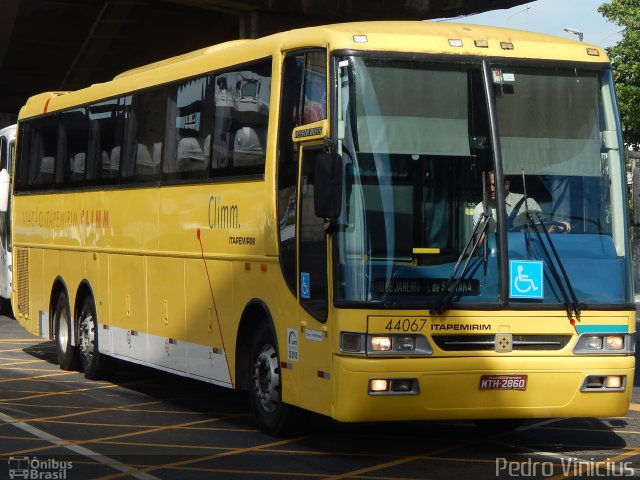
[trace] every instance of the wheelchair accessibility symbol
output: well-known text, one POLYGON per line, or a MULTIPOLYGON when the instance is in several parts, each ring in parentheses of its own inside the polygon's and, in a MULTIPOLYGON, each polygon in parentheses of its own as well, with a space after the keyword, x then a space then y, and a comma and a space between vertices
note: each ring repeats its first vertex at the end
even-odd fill
POLYGON ((300 290, 301 290, 300 294, 301 298, 308 299, 311 297, 310 292, 310 277, 309 273, 305 272, 301 272, 300 275, 300 290))
POLYGON ((510 298, 533 299, 544 299, 543 286, 543 261, 538 261, 512 260, 510 263, 510 298))

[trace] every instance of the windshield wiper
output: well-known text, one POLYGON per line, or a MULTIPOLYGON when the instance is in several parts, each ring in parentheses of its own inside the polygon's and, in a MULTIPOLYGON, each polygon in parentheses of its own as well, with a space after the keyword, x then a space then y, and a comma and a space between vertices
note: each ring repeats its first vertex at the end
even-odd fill
MULTIPOLYGON (((539 211, 532 211, 528 209, 526 182, 524 169, 522 171, 522 176, 525 207, 525 212, 529 227, 535 232, 544 255, 548 263, 553 277, 557 284, 564 301, 565 308, 570 319, 572 315, 579 317, 581 312, 581 306, 576 296, 569 277, 566 271, 546 226, 539 211), (538 226, 542 227, 543 232, 551 250, 553 258, 546 247, 539 230, 538 226), (537 225, 532 215, 534 212, 539 223, 537 225), (562 280, 557 270, 559 269, 562 276, 562 280)), ((530 233, 528 228, 525 233, 528 253, 531 257, 532 251, 530 241, 530 233)))
POLYGON ((481 218, 477 223, 471 235, 467 241, 454 266, 443 290, 439 293, 438 297, 430 311, 430 315, 442 314, 446 311, 455 293, 463 279, 469 264, 480 243, 484 241, 485 247, 485 263, 487 255, 486 235, 491 217, 491 213, 487 211, 487 203, 485 203, 485 211, 481 213, 481 218), (456 278, 458 270, 465 256, 468 256, 459 276, 456 278))
POLYGON ((482 181, 483 193, 482 200, 483 210, 480 218, 476 224, 472 233, 468 239, 453 268, 443 290, 439 294, 430 311, 430 315, 441 314, 447 309, 456 291, 463 279, 470 261, 477 249, 480 242, 484 242, 484 261, 486 266, 488 255, 488 246, 486 240, 486 235, 492 214, 490 209, 486 181, 486 172, 482 171, 482 181), (459 277, 456 279, 458 269, 471 245, 473 245, 462 270, 459 277))
POLYGON ((548 263, 553 277, 557 284, 564 301, 565 308, 569 317, 573 315, 579 317, 581 313, 581 305, 578 300, 569 277, 566 271, 549 233, 548 229, 539 212, 534 212, 526 211, 526 215, 530 227, 536 234, 544 256, 548 263), (550 254, 544 242, 538 226, 541 227, 551 251, 550 254), (530 213, 535 213, 537 218, 537 224, 533 217, 530 213))

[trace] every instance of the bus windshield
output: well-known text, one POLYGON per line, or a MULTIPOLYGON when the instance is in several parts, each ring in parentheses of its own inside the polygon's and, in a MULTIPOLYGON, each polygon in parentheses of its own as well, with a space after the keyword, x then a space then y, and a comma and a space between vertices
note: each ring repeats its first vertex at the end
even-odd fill
POLYGON ((382 302, 390 306, 420 303, 425 308, 447 295, 454 304, 517 302, 561 304, 567 287, 554 276, 563 267, 580 303, 592 306, 631 301, 628 249, 625 244, 624 190, 618 128, 609 71, 495 66, 483 70, 482 64, 440 63, 416 59, 349 56, 338 58, 338 143, 344 166, 343 205, 334 237, 336 302, 382 302), (507 297, 500 273, 512 261, 540 261, 544 269, 539 282, 544 292, 532 302, 529 298, 507 297), (495 102, 497 132, 490 129, 489 102, 495 102), (607 281, 596 280, 586 270, 597 264, 607 281), (475 226, 485 216, 487 221, 481 236, 475 226), (491 138, 500 138, 500 152, 496 152, 491 138), (505 186, 496 200, 496 182, 505 186), (556 249, 559 261, 547 252, 556 249), (499 240, 501 229, 505 230, 504 241, 499 240), (497 170, 496 158, 503 159, 497 170))

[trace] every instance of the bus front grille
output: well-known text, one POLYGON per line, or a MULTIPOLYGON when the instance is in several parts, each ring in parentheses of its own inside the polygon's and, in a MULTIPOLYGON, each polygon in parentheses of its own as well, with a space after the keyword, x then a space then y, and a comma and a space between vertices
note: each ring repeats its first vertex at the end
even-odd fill
MULTIPOLYGON (((479 350, 488 351, 496 350, 496 335, 434 335, 432 338, 437 346, 444 351, 475 351, 479 350)), ((513 351, 520 350, 560 350, 566 346, 571 339, 571 335, 512 335, 512 347, 513 351)))

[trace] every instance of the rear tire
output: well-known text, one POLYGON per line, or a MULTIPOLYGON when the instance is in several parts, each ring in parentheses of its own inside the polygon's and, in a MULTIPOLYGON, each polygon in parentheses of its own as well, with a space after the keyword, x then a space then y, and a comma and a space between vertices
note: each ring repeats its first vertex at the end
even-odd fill
POLYGON ((78 345, 80 361, 84 374, 87 379, 97 379, 102 377, 107 374, 111 363, 111 358, 107 357, 100 353, 98 339, 98 324, 95 303, 92 296, 87 296, 83 302, 80 313, 78 329, 78 345))
POLYGON ((68 297, 65 291, 59 293, 56 303, 53 320, 57 359, 62 370, 77 370, 80 364, 79 363, 78 349, 72 344, 73 334, 73 322, 71 316, 68 297))
POLYGON ((289 433, 293 426, 291 413, 292 407, 282 401, 280 360, 277 349, 277 344, 267 324, 263 322, 257 329, 252 343, 249 370, 249 391, 251 404, 260 429, 267 434, 278 435, 289 433))

